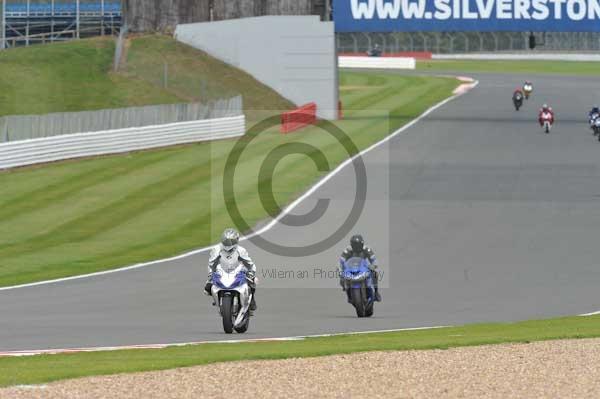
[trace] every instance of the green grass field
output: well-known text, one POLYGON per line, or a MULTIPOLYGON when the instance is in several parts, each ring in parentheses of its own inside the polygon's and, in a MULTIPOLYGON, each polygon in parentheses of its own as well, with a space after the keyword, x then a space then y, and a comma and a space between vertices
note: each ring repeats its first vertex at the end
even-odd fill
POLYGON ((277 359, 301 357, 310 357, 357 352, 402 350, 445 349, 453 347, 520 342, 524 343, 545 340, 600 337, 600 316, 575 317, 513 323, 480 324, 437 329, 313 338, 297 341, 281 341, 226 344, 203 344, 195 346, 173 347, 157 349, 50 355, 15 358, 0 358, 0 386, 23 384, 37 384, 58 380, 78 377, 186 367, 224 361, 277 359))
POLYGON ((517 74, 545 74, 582 75, 600 75, 600 62, 583 62, 561 61, 508 61, 500 60, 496 61, 480 60, 421 60, 417 62, 417 70, 424 71, 457 72, 461 73, 478 72, 508 73, 517 74))
POLYGON ((181 102, 181 98, 157 87, 140 80, 127 79, 119 75, 109 73, 114 55, 114 41, 105 39, 94 39, 44 46, 37 46, 0 52, 0 115, 32 114, 114 108, 139 105, 181 102))
POLYGON ((119 74, 112 71, 115 44, 113 38, 98 38, 41 46, 18 48, 0 52, 0 115, 33 114, 88 110, 157 104, 212 100, 242 94, 246 109, 289 109, 292 104, 245 73, 164 35, 136 36, 129 40, 126 62, 119 74), (164 79, 164 64, 167 64, 167 80, 164 79))
MULTIPOLYGON (((234 143, 229 140, 124 155, 66 162, 0 173, 0 286, 4 286, 89 273, 169 256, 214 243, 223 228, 233 224, 226 210, 221 185, 225 161, 234 143)), ((449 95, 458 83, 455 79, 344 72, 341 77, 341 94, 346 110, 346 119, 338 123, 359 149, 379 140, 449 95)), ((317 128, 312 128, 284 136, 272 129, 260 134, 243 155, 236 176, 236 197, 245 199, 239 203, 241 212, 251 226, 268 216, 256 195, 267 187, 268 181, 258 181, 258 167, 266 154, 282 143, 308 143, 322 150, 332 168, 348 157, 338 142, 317 128)), ((280 204, 288 203, 302 192, 322 174, 307 157, 298 155, 285 157, 277 166, 273 184, 276 201, 280 204)), ((272 202, 268 211, 275 212, 279 207, 272 202)))
POLYGON ((268 87, 260 83, 246 73, 193 48, 178 42, 169 36, 161 35, 151 35, 130 38, 127 53, 127 62, 121 74, 131 80, 140 80, 165 90, 187 101, 198 101, 202 102, 242 94, 245 110, 277 110, 293 108, 293 104, 268 87))

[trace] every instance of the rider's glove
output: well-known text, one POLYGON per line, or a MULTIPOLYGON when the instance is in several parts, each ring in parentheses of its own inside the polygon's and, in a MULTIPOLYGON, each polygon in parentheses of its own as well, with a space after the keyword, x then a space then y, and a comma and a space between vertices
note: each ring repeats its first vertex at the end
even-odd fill
POLYGON ((255 272, 251 270, 248 270, 246 274, 246 278, 251 286, 253 287, 255 285, 256 277, 255 272))
POLYGON ((212 293, 212 281, 213 273, 211 272, 209 272, 206 283, 205 284, 204 290, 207 295, 211 295, 212 293))

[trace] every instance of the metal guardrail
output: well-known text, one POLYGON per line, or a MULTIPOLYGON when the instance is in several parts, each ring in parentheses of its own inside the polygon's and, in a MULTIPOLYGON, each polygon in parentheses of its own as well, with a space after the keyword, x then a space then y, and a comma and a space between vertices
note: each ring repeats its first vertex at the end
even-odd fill
POLYGON ((0 144, 0 169, 4 169, 22 166, 68 159, 118 153, 189 143, 237 137, 245 134, 245 115, 239 116, 177 123, 88 133, 81 133, 12 142, 0 144))
MULTIPOLYGON (((338 52, 363 53, 372 49, 377 45, 386 53, 405 52, 429 52, 441 54, 480 52, 513 51, 524 51, 529 50, 529 40, 530 32, 405 32, 375 33, 358 32, 354 33, 338 33, 336 36, 338 52)), ((588 32, 533 32, 536 39, 536 51, 600 51, 600 33, 588 32)))
POLYGON ((160 125, 182 122, 212 119, 236 116, 243 114, 243 104, 241 95, 232 98, 203 103, 191 103, 152 105, 147 106, 87 111, 55 113, 40 115, 11 115, 0 118, 0 143, 86 132, 92 132, 160 125))
POLYGON ((567 53, 545 52, 534 53, 530 52, 517 52, 513 53, 507 52, 498 52, 496 53, 477 53, 455 54, 433 54, 431 59, 446 60, 527 60, 550 61, 571 61, 600 62, 600 54, 586 53, 567 53))

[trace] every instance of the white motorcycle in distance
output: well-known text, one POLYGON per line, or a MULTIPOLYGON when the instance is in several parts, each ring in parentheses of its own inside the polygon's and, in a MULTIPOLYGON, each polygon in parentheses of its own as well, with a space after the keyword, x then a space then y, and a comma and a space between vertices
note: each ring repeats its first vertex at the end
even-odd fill
POLYGON ((599 136, 599 140, 600 138, 600 115, 597 113, 593 113, 595 114, 592 114, 589 120, 590 127, 592 130, 595 136, 599 136))
POLYGON ((528 100, 533 91, 533 87, 531 83, 525 83, 523 86, 523 90, 525 97, 526 100, 528 100))
POLYGON ((598 136, 599 142, 600 140, 600 116, 596 118, 595 118, 592 124, 592 128, 594 133, 594 135, 598 136))
POLYGON ((251 315, 249 309, 252 297, 252 292, 246 277, 246 267, 241 263, 237 261, 229 263, 221 261, 212 276, 212 287, 211 291, 214 302, 218 307, 222 320, 224 332, 230 335, 234 330, 238 333, 244 333, 248 329, 251 315))
POLYGON ((548 134, 552 128, 553 122, 553 118, 551 113, 549 112, 543 112, 540 117, 542 123, 543 131, 548 134))

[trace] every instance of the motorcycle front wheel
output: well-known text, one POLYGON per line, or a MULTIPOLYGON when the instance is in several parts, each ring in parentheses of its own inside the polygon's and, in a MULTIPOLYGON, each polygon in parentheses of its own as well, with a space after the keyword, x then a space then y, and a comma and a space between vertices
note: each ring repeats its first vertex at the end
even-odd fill
POLYGON ((356 309, 356 313, 359 318, 365 317, 366 312, 365 305, 365 301, 363 301, 363 299, 362 288, 352 288, 351 291, 351 297, 352 303, 356 309))
POLYGON ((223 324, 223 328, 226 334, 231 334, 233 331, 234 320, 233 309, 233 297, 229 295, 224 295, 221 301, 221 311, 223 324))

